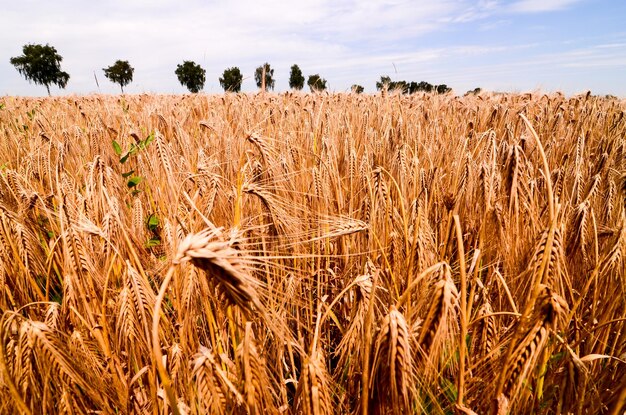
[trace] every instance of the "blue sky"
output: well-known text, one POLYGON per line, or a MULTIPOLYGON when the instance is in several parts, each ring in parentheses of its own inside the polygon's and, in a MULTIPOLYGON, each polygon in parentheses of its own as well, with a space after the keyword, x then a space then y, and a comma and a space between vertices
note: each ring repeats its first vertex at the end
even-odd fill
POLYGON ((297 63, 306 75, 317 73, 327 79, 330 90, 345 91, 354 83, 362 84, 367 92, 375 92, 375 83, 381 75, 389 75, 393 80, 425 81, 435 84, 445 83, 459 94, 476 87, 500 91, 561 91, 569 95, 589 90, 597 94, 611 94, 626 98, 626 2, 619 0, 443 0, 439 1, 308 0, 290 2, 279 0, 104 0, 97 2, 78 0, 28 0, 16 1, 0 0, 0 95, 45 95, 45 88, 26 82, 9 63, 10 57, 20 55, 22 45, 29 43, 50 43, 64 58, 62 66, 71 76, 67 89, 52 88, 53 94, 117 93, 120 89, 105 78, 101 69, 119 59, 128 60, 135 69, 134 82, 124 90, 129 93, 182 93, 186 91, 177 81, 174 70, 184 60, 196 61, 207 70, 206 93, 221 93, 218 78, 226 67, 239 66, 244 74, 243 91, 255 91, 254 69, 267 60, 275 70, 276 90, 287 90, 290 65, 297 63))

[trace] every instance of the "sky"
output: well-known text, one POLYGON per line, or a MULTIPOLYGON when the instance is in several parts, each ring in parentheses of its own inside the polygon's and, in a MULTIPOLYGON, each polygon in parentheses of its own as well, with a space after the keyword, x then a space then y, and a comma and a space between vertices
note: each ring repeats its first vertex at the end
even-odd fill
POLYGON ((119 93, 119 87, 106 79, 102 69, 119 59, 128 60, 135 69, 133 82, 124 89, 128 93, 186 93, 174 74, 176 66, 186 60, 194 61, 206 69, 205 93, 222 93, 218 80, 225 68, 238 66, 244 75, 243 91, 255 91, 254 69, 267 61, 275 71, 276 91, 287 91, 290 66, 297 63, 306 76, 317 73, 327 80, 329 91, 348 91, 353 84, 363 85, 366 92, 375 92, 375 83, 384 74, 398 80, 446 84, 459 95, 478 86, 485 90, 519 92, 534 91, 551 92, 558 91, 571 95, 591 90, 594 94, 626 96, 626 1, 620 0, 300 0, 293 1, 273 0, 22 0, 18 1, 0 0, 0 95, 42 96, 46 94, 45 87, 28 83, 10 63, 10 57, 22 55, 22 46, 31 43, 51 44, 63 56, 62 69, 71 75, 65 90, 51 87, 52 95, 103 93, 119 93))

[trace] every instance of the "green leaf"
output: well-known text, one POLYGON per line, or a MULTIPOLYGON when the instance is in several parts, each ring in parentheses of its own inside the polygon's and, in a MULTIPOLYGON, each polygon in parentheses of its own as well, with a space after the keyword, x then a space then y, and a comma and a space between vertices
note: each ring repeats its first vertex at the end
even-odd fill
POLYGON ((144 148, 148 146, 153 140, 154 142, 155 136, 154 131, 152 134, 151 132, 142 143, 143 143, 144 148))
POLYGON ((113 148, 116 154, 116 155, 120 156, 122 152, 122 151, 121 147, 117 141, 113 140, 112 143, 113 148))
POLYGON ((138 147, 134 144, 132 144, 129 150, 124 156, 120 158, 120 161, 122 164, 126 162, 130 156, 134 154, 138 151, 138 147))
POLYGON ((5 104, 4 103, 0 103, 0 110, 1 110, 5 108, 5 104))
POLYGON ((148 219, 147 224, 148 229, 151 231, 153 231, 158 227, 159 223, 159 219, 157 215, 155 214, 151 214, 148 219))
POLYGON ((131 188, 135 187, 144 180, 144 178, 139 176, 133 176, 132 178, 128 180, 127 185, 130 189, 131 188))
POLYGON ((130 172, 122 173, 122 177, 124 178, 128 178, 130 176, 136 171, 133 170, 128 171, 130 172))
POLYGON ((160 245, 161 241, 160 239, 156 238, 152 238, 146 242, 145 247, 147 248, 151 248, 160 245))

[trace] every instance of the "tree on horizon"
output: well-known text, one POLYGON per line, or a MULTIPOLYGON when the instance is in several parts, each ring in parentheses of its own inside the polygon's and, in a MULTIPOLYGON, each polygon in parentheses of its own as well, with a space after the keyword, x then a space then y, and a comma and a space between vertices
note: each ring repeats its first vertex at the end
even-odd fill
POLYGON ((376 82, 376 88, 378 91, 385 90, 389 89, 389 87, 391 83, 392 82, 390 77, 386 75, 380 77, 380 81, 376 82))
POLYGON ((124 93, 123 87, 131 83, 133 79, 134 69, 129 63, 128 61, 117 60, 114 64, 108 67, 103 69, 105 75, 111 82, 119 84, 121 89, 121 92, 124 93))
POLYGON ((232 67, 224 70, 222 77, 219 78, 219 82, 225 92, 240 92, 243 76, 239 68, 237 67, 232 67))
POLYGON ((360 94, 364 92, 364 87, 358 84, 353 84, 351 87, 351 92, 353 93, 360 94))
POLYGON ((255 73, 255 79, 257 87, 261 88, 265 90, 269 89, 274 90, 275 82, 273 77, 274 73, 274 69, 271 68, 270 64, 266 62, 262 65, 256 68, 255 73), (265 72, 265 77, 263 80, 263 75, 265 72))
POLYGON ((404 80, 398 81, 392 81, 390 77, 386 75, 380 77, 380 81, 376 82, 376 86, 377 90, 382 91, 388 91, 393 92, 398 91, 404 94, 410 93, 413 83, 408 83, 404 80))
POLYGON ((180 83, 188 89, 192 93, 197 93, 204 88, 206 77, 206 70, 204 69, 193 61, 184 61, 183 64, 178 64, 175 73, 180 83))
POLYGON ((47 44, 45 46, 40 44, 27 44, 22 47, 23 55, 10 58, 10 62, 25 79, 36 84, 45 86, 47 90, 48 96, 50 96, 50 84, 56 84, 59 88, 64 89, 69 81, 70 75, 66 72, 62 71, 60 65, 63 59, 57 52, 56 48, 47 44))
POLYGON ((435 89, 438 94, 447 94, 447 93, 452 91, 451 87, 450 89, 446 84, 439 84, 441 85, 437 85, 435 89))
POLYGON ((307 84, 310 88, 311 92, 320 92, 326 90, 327 86, 326 83, 327 81, 323 78, 321 78, 319 74, 313 74, 315 75, 310 75, 308 78, 307 84))
POLYGON ((475 88, 471 90, 468 90, 464 95, 464 96, 473 95, 478 95, 482 92, 482 88, 478 87, 475 88))
POLYGON ((290 70, 289 87, 296 90, 302 90, 304 86, 305 79, 303 75, 301 70, 297 64, 292 65, 290 70))

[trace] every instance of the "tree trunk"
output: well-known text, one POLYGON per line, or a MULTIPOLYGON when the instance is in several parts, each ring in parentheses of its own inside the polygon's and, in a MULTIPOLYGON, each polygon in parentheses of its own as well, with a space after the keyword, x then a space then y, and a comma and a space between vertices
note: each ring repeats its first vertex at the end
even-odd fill
POLYGON ((122 95, 124 93, 122 84, 120 84, 122 95))
POLYGON ((45 84, 46 88, 47 88, 47 92, 49 97, 51 96, 49 85, 50 84, 45 84))

